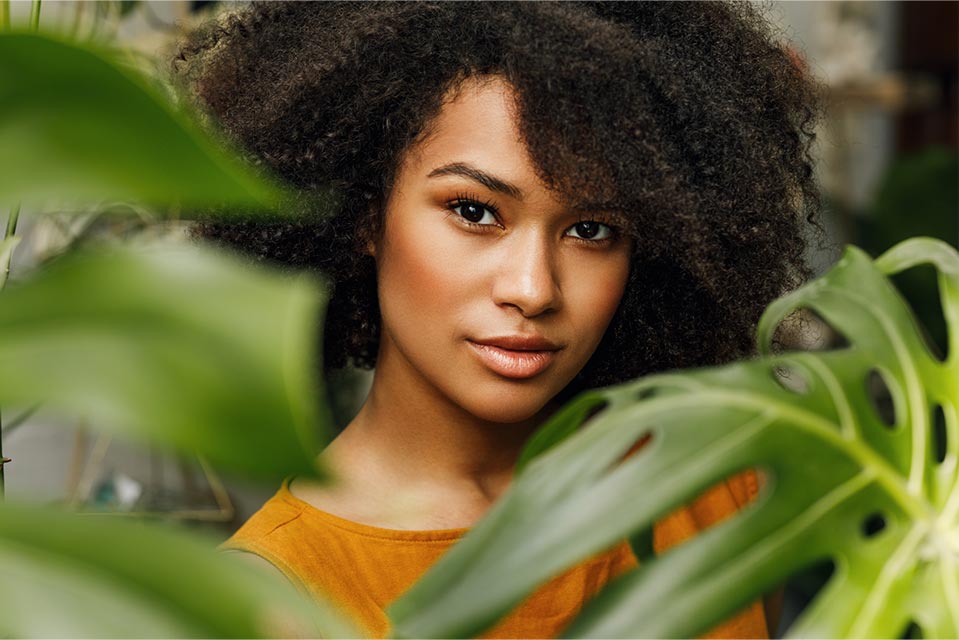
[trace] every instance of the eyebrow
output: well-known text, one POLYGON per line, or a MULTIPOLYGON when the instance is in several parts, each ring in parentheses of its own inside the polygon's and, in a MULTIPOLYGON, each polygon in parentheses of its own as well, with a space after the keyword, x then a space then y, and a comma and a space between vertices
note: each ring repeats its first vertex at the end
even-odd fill
POLYGON ((522 189, 515 185, 490 174, 470 164, 462 162, 454 162, 434 169, 428 174, 427 178, 449 175, 457 175, 465 177, 478 183, 493 191, 499 192, 517 200, 524 200, 522 189))

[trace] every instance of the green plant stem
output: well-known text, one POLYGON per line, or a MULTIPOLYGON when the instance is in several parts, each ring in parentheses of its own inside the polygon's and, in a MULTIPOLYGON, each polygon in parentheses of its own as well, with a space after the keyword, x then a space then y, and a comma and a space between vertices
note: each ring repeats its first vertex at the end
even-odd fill
POLYGON ((0 434, 8 436, 14 431, 25 423, 40 408, 41 404, 36 404, 20 413, 11 420, 2 426, 0 430, 0 434))
POLYGON ((9 28, 10 24, 10 0, 0 0, 0 30, 5 30, 9 28))
POLYGON ((0 503, 4 500, 5 496, 4 469, 4 459, 2 448, 2 437, 0 437, 0 503))
MULTIPOLYGON (((18 202, 12 209, 8 219, 7 224, 3 238, 4 240, 15 235, 20 209, 20 205, 18 202)), ((2 271, 2 276, 0 276, 0 290, 2 290, 9 275, 11 260, 12 262, 12 251, 7 254, 6 258, 0 266, 0 271, 2 271)))
POLYGON ((71 38, 76 39, 79 29, 85 4, 82 2, 76 2, 73 20, 70 31, 71 35, 71 38))
POLYGON ((4 239, 15 234, 16 228, 18 221, 20 210, 20 203, 14 206, 9 217, 4 235, 4 239))
MULTIPOLYGON (((4 239, 11 237, 15 234, 20 210, 20 205, 19 203, 12 208, 4 234, 4 239)), ((0 416, 0 502, 4 499, 5 492, 3 455, 2 444, 2 416, 0 416)), ((10 253, 2 266, 5 276, 9 274, 10 263, 12 252, 10 253)), ((6 282, 6 276, 2 282, 0 282, 0 290, 6 282)), ((39 1, 35 5, 38 11, 39 1)))
POLYGON ((40 14, 41 0, 33 0, 31 9, 30 26, 33 31, 39 31, 39 20, 40 14))

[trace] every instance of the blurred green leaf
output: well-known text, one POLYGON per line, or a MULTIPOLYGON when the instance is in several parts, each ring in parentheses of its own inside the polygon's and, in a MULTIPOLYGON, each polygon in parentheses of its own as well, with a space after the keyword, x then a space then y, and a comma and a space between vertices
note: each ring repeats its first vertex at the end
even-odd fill
POLYGON ((11 261, 13 252, 19 243, 21 238, 17 236, 10 236, 0 240, 0 289, 4 287, 7 277, 7 270, 11 261))
POLYGON ((139 0, 119 0, 120 12, 120 17, 126 17, 140 4, 139 0))
POLYGON ((272 637, 281 629, 298 631, 299 637, 359 637, 350 624, 326 603, 305 598, 288 580, 214 551, 216 541, 200 534, 114 518, 70 514, 6 502, 0 508, 0 637, 78 637, 235 638, 272 637))
POLYGON ((959 636, 959 366, 959 254, 943 242, 918 238, 897 246, 873 263, 865 253, 851 246, 830 273, 770 305, 759 326, 762 359, 702 370, 664 374, 580 395, 530 441, 514 484, 479 524, 388 610, 398 637, 472 637, 489 627, 553 575, 641 531, 719 482, 746 469, 760 469, 769 480, 759 498, 741 512, 614 581, 590 603, 564 633, 566 637, 691 637, 705 632, 805 567, 830 559, 837 567, 825 588, 789 632, 796 637, 898 637, 913 622, 927 638, 959 636), (927 351, 908 307, 884 275, 927 262, 936 266, 952 349, 944 363, 927 351), (796 308, 811 308, 845 336, 850 347, 830 352, 767 355, 775 328, 796 308), (877 370, 888 388, 895 412, 893 425, 884 421, 868 383, 877 370), (932 416, 940 406, 945 419, 945 431, 937 435, 932 416), (605 407, 577 431, 570 426, 604 403, 605 407), (646 447, 623 459, 635 442, 650 435, 646 447), (945 437, 943 461, 937 461, 935 439, 945 437))
POLYGON ((251 267, 213 249, 166 242, 138 248, 105 247, 63 256, 28 280, 11 284, 0 295, 0 404, 43 402, 49 407, 89 417, 93 427, 171 445, 183 451, 204 455, 212 464, 275 484, 290 474, 317 475, 314 459, 319 450, 318 435, 326 441, 330 428, 322 383, 312 372, 326 296, 322 283, 303 275, 294 278, 251 267))
POLYGON ((195 126, 190 115, 172 106, 143 78, 118 64, 108 51, 62 41, 53 36, 17 32, 0 34, 0 201, 23 201, 25 211, 32 207, 77 205, 109 198, 165 207, 173 203, 180 207, 231 207, 284 212, 291 196, 280 187, 236 160, 235 155, 195 126))

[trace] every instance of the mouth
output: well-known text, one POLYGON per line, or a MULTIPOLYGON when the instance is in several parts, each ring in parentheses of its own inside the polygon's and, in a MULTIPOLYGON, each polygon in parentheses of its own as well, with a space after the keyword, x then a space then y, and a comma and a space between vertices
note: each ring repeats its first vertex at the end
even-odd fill
POLYGON ((527 379, 538 375, 548 368, 555 358, 559 349, 530 350, 508 349, 497 345, 483 344, 466 340, 484 365, 495 373, 511 379, 527 379))

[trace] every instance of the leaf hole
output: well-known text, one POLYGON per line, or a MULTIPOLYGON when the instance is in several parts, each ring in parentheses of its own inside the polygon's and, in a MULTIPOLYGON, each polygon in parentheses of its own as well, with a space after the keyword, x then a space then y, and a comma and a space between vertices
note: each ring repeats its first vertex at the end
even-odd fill
POLYGON ((813 563, 792 574, 783 584, 783 592, 782 611, 777 629, 770 637, 781 638, 786 636, 789 629, 802 613, 825 587, 835 572, 835 563, 830 558, 813 563))
MULTIPOLYGON (((687 519, 692 515, 699 529, 697 535, 734 517, 758 499, 764 488, 770 481, 770 476, 765 470, 757 468, 747 468, 732 474, 712 485, 661 519, 660 521, 676 517, 687 519), (724 504, 730 505, 728 509, 717 509, 715 505, 724 504)), ((656 553, 660 554, 686 543, 690 538, 668 544, 658 532, 654 537, 654 546, 656 553)))
POLYGON ((924 637, 922 629, 915 620, 910 620, 906 625, 903 630, 897 637, 903 640, 914 639, 920 639, 924 637))
POLYGON ((609 401, 604 399, 589 407, 583 414, 582 423, 586 423, 609 406, 609 401))
POLYGON ((895 406, 891 392, 885 378, 878 369, 871 369, 867 375, 866 380, 866 387, 867 395, 877 415, 885 426, 892 428, 896 423, 895 406))
POLYGON ((805 395, 811 390, 811 384, 807 378, 797 367, 786 364, 781 364, 774 367, 772 371, 774 378, 779 385, 786 390, 801 395, 805 395))
POLYGON ((801 306, 785 317, 775 331, 772 342, 772 352, 777 353, 788 351, 828 351, 850 347, 849 339, 834 327, 818 313, 813 309, 801 306))
POLYGON ((652 432, 647 432, 638 438, 631 446, 629 450, 621 456, 615 466, 623 463, 627 459, 631 457, 650 443, 653 437, 652 432))
POLYGON ((658 394, 659 390, 657 387, 650 386, 646 386, 636 392, 635 399, 637 401, 647 400, 654 397, 658 394))
POLYGON ((907 269, 891 276, 890 279, 901 296, 910 306, 916 327, 927 349, 932 356, 941 362, 947 360, 949 349, 946 322, 941 303, 938 279, 938 272, 932 264, 922 264, 907 269))
POLYGON ((944 410, 941 405, 937 404, 933 409, 932 422, 932 450, 935 462, 939 464, 944 463, 948 449, 948 434, 946 426, 944 410))
POLYGON ((862 530, 863 534, 866 538, 870 538, 874 537, 883 531, 886 527, 886 519, 880 512, 875 512, 866 517, 862 524, 862 530))

